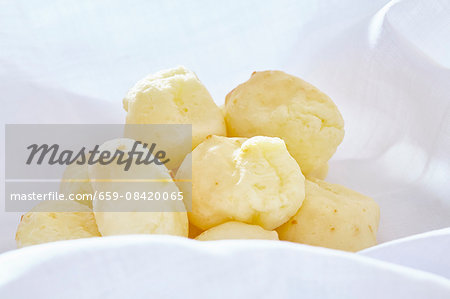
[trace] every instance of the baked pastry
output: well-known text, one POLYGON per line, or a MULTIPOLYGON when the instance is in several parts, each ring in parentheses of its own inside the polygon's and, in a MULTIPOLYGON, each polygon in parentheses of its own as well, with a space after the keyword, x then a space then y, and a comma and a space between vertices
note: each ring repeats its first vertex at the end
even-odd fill
POLYGON ((344 121, 338 109, 329 97, 310 84, 296 77, 280 71, 253 72, 249 80, 238 86, 226 96, 225 109, 225 118, 227 126, 228 136, 237 137, 250 137, 260 135, 278 137, 284 140, 290 153, 300 165, 303 174, 307 175, 315 169, 325 164, 335 152, 344 137, 344 121))
POLYGON ((202 231, 232 220, 259 225, 265 229, 271 230, 281 225, 294 215, 301 205, 304 198, 304 178, 298 165, 288 152, 284 143, 281 139, 272 137, 232 138, 217 136, 210 136, 193 151, 191 155, 187 156, 176 175, 176 181, 192 178, 192 190, 186 190, 179 184, 181 191, 192 198, 192 210, 189 214, 189 220, 202 231))
POLYGON ((175 68, 161 71, 146 77, 136 83, 128 92, 123 101, 123 107, 127 111, 126 124, 192 124, 192 149, 203 141, 210 134, 226 136, 226 128, 223 115, 220 109, 213 100, 210 94, 194 73, 181 66, 175 68))
POLYGON ((366 196, 340 185, 328 183, 317 179, 306 179, 306 196, 302 206, 294 217, 293 217, 285 224, 277 229, 280 240, 284 240, 318 246, 349 251, 358 251, 376 244, 376 234, 378 229, 379 219, 379 207, 372 198, 366 196))
MULTIPOLYGON (((126 234, 167 234, 188 237, 188 221, 185 207, 182 200, 172 200, 172 194, 178 195, 179 189, 173 181, 167 169, 164 165, 149 164, 149 165, 133 163, 129 169, 125 170, 124 165, 114 162, 103 165, 98 162, 88 166, 88 172, 94 192, 98 193, 98 198, 93 201, 93 210, 100 233, 104 236, 126 234), (168 194, 168 200, 148 201, 149 192, 162 198, 162 194, 168 194), (117 200, 101 200, 99 195, 107 192, 112 196, 118 194, 117 200), (139 195, 139 200, 134 200, 135 193, 139 195)), ((135 141, 130 139, 122 138, 108 141, 99 147, 99 152, 107 152, 114 153, 118 150, 127 153, 133 148, 135 141)), ((143 153, 143 157, 147 155, 148 150, 140 145, 135 149, 143 153)))

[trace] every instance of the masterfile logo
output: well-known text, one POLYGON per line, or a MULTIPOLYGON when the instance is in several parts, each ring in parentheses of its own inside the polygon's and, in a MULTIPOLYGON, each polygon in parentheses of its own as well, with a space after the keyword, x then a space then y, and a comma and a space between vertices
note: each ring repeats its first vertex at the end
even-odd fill
POLYGON ((74 201, 87 202, 91 205, 94 200, 116 203, 108 205, 108 211, 118 212, 125 211, 177 211, 190 210, 191 206, 190 192, 186 195, 179 191, 181 184, 184 190, 191 190, 191 179, 174 180, 174 174, 192 148, 192 125, 57 125, 5 125, 5 211, 26 212, 42 201, 74 201), (172 204, 174 201, 184 203, 180 206, 172 204))
POLYGON ((115 162, 119 165, 124 165, 124 170, 128 171, 132 164, 143 164, 148 165, 152 163, 159 165, 163 165, 170 161, 170 159, 164 159, 166 156, 166 152, 162 150, 157 151, 154 153, 156 147, 156 143, 152 143, 149 148, 148 143, 143 143, 139 141, 134 141, 133 147, 130 151, 126 152, 117 149, 113 152, 106 150, 100 151, 99 149, 100 145, 95 145, 93 149, 89 150, 83 147, 77 152, 70 150, 64 150, 60 151, 60 146, 57 144, 50 145, 46 144, 39 145, 33 144, 26 148, 30 150, 30 154, 26 162, 27 166, 33 163, 40 165, 46 162, 51 165, 57 164, 62 165, 69 165, 75 163, 79 165, 87 164, 90 165, 98 164, 105 165, 110 164, 115 162))

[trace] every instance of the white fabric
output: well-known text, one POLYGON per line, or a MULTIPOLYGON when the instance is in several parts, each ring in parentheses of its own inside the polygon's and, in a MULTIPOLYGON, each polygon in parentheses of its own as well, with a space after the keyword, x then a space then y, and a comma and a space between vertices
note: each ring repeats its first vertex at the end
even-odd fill
MULTIPOLYGON (((345 119, 346 137, 331 162, 328 181, 342 184, 373 197, 381 206, 381 219, 378 238, 381 243, 450 226, 450 2, 446 0, 423 1, 417 0, 388 2, 383 0, 257 1, 62 1, 0 1, 0 118, 2 123, 121 123, 124 119, 121 103, 122 97, 133 83, 148 73, 181 64, 195 71, 211 92, 216 102, 222 105, 226 93, 249 77, 253 70, 280 69, 299 76, 319 87, 336 102, 345 119)), ((449 259, 442 248, 448 248, 449 232, 444 230, 437 235, 431 233, 415 238, 383 244, 360 253, 381 260, 427 271, 449 278, 449 259)), ((277 249, 283 256, 283 245, 249 242, 240 244, 245 252, 254 247, 264 259, 259 259, 260 267, 277 267, 274 262, 301 265, 306 257, 316 259, 315 253, 331 268, 321 268, 313 262, 301 268, 315 276, 329 270, 329 277, 339 274, 343 280, 347 274, 333 270, 335 252, 300 246, 295 252, 271 261, 277 249)), ((14 235, 20 214, 4 212, 3 187, 1 183, 0 230, 0 252, 15 248, 14 235)), ((360 272, 355 279, 366 277, 383 280, 385 276, 370 267, 359 257, 346 255, 339 263, 354 263, 360 272)), ((199 259, 204 253, 210 263, 223 263, 216 257, 225 252, 216 253, 213 245, 205 251, 187 243, 191 253, 199 259)), ((86 256, 74 249, 65 253, 63 265, 80 267, 86 256)), ((55 275, 59 270, 50 265, 38 268, 22 263, 34 275, 55 275)), ((334 292, 338 284, 324 284, 319 287, 316 283, 308 289, 310 295, 334 292)), ((246 262, 246 254, 226 259, 228 269, 246 262)), ((231 274, 219 268, 208 270, 206 277, 222 277, 231 274)), ((55 250, 38 251, 44 261, 50 261, 55 250)), ((148 262, 158 268, 164 265, 159 259, 148 256, 148 262)), ((191 260, 179 267, 196 269, 197 260, 191 260)), ((71 283, 80 283, 81 271, 72 273, 71 283)), ((18 260, 10 257, 21 252, 4 255, 10 259, 8 270, 18 260)), ((134 267, 123 259, 116 267, 134 267)), ((94 268, 105 262, 92 258, 91 262, 94 268)), ((129 247, 129 253, 115 257, 128 259, 134 249, 129 247)), ((162 240, 156 247, 170 250, 171 240, 165 248, 162 240)), ((4 165, 4 147, 1 148, 0 165, 4 165)), ((402 272, 400 284, 411 278, 402 272)), ((427 282, 439 283, 432 274, 427 282)), ((421 283, 410 280, 413 289, 421 283)), ((367 299, 378 294, 374 291, 367 294, 367 299)), ((35 248, 25 251, 33 257, 35 248)), ((92 246, 107 246, 93 241, 92 246)), ((243 279, 249 272, 235 276, 243 279)), ((181 286, 187 282, 177 281, 181 286)))
POLYGON ((450 228, 429 232, 389 242, 370 248, 363 250, 359 254, 377 259, 434 273, 450 279, 450 257, 449 253, 450 245, 450 228))
POLYGON ((344 252, 285 242, 263 241, 222 241, 204 242, 169 236, 121 236, 58 242, 12 251, 0 256, 0 292, 3 298, 27 298, 31 295, 41 298, 226 298, 420 298, 447 298, 450 293, 450 282, 440 276, 375 260, 344 252))

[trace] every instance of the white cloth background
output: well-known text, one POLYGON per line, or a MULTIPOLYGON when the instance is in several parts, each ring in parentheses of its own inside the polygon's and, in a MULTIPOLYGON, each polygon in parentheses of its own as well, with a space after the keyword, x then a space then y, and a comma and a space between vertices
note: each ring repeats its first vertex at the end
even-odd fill
MULTIPOLYGON (((345 0, 335 1, 91 1, 19 1, 0 1, 0 118, 3 123, 120 123, 124 121, 121 99, 132 84, 148 73, 182 64, 196 72, 219 104, 223 103, 226 93, 249 77, 253 70, 279 69, 299 76, 320 88, 334 100, 344 116, 346 133, 344 140, 331 162, 328 181, 342 184, 373 197, 381 206, 381 219, 378 237, 381 243, 450 226, 450 2, 446 0, 372 1, 345 0)), ((450 258, 441 248, 450 249, 448 229, 413 238, 380 245, 359 254, 450 277, 450 258)), ((19 218, 18 214, 0 212, 0 252, 15 248, 14 233, 19 218)), ((300 259, 305 246, 300 246, 292 260, 300 259)), ((1 161, 4 166, 4 147, 0 147, 1 161)), ((4 199, 0 207, 4 211, 4 199)))

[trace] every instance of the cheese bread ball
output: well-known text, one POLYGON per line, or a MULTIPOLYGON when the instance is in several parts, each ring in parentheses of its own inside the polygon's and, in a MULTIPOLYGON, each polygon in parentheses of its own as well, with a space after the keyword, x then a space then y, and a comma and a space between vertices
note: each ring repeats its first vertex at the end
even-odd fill
MULTIPOLYGON (((93 191, 88 175, 88 165, 89 164, 85 163, 81 165, 74 163, 69 165, 64 172, 60 186, 59 192, 67 198, 72 194, 72 196, 79 194, 92 195, 93 191)), ((86 205, 92 208, 92 200, 89 200, 89 196, 80 197, 80 199, 78 202, 86 205)))
POLYGON ((74 201, 45 201, 40 203, 29 212, 22 216, 21 220, 17 229, 16 236, 17 247, 20 248, 26 246, 55 241, 94 237, 100 236, 92 210, 86 206, 74 201))
MULTIPOLYGON (((134 194, 145 194, 146 197, 149 192, 164 194, 178 194, 179 190, 173 181, 167 168, 163 165, 150 164, 146 165, 133 163, 129 169, 125 170, 123 165, 118 164, 116 158, 115 162, 102 165, 98 163, 87 166, 93 189, 99 194, 105 194, 109 192, 118 194, 123 197, 116 200, 101 200, 97 197, 93 202, 93 210, 100 233, 104 236, 126 234, 167 234, 188 237, 188 222, 186 210, 183 201, 172 200, 170 195, 168 200, 150 201, 142 199, 135 201, 134 194), (132 194, 132 200, 127 201, 126 194, 132 194)), ((118 150, 127 153, 132 149, 135 141, 131 139, 121 138, 105 142, 99 148, 99 152, 107 152, 114 153, 118 150)), ((139 145, 137 151, 142 152, 144 157, 148 154, 148 150, 139 145)))
POLYGON ((254 72, 249 80, 235 88, 226 96, 225 109, 225 118, 228 132, 228 136, 239 137, 250 137, 260 135, 278 137, 284 140, 290 153, 299 164, 304 174, 308 175, 311 171, 327 162, 335 152, 344 137, 344 124, 342 116, 336 106, 329 97, 310 84, 296 77, 280 71, 265 71, 263 72, 254 72))
POLYGON ((314 179, 310 180, 306 180, 306 197, 298 213, 285 224, 277 229, 280 239, 295 242, 349 251, 357 251, 375 245, 379 221, 379 207, 372 198, 368 197, 337 184, 332 184, 319 180, 314 179))
POLYGON ((194 239, 202 241, 208 241, 230 239, 254 239, 275 240, 279 240, 278 235, 276 231, 272 231, 266 230, 261 227, 257 225, 251 225, 244 223, 240 222, 230 221, 212 228, 202 233, 194 239))
POLYGON ((129 91, 123 100, 123 107, 127 111, 126 124, 192 124, 192 149, 204 140, 209 134, 221 135, 226 136, 226 128, 223 115, 220 109, 214 102, 208 91, 194 73, 180 66, 176 68, 161 71, 155 74, 150 75, 137 82, 129 91))
POLYGON ((313 178, 323 180, 327 177, 328 173, 329 167, 328 163, 326 163, 313 170, 306 176, 313 178))
POLYGON ((192 158, 192 193, 180 185, 180 189, 188 196, 192 195, 192 210, 189 214, 189 220, 200 229, 205 230, 231 220, 259 225, 268 230, 276 228, 293 216, 301 205, 304 198, 304 178, 297 163, 289 154, 282 139, 269 137, 237 138, 230 138, 218 136, 210 136, 193 151, 182 164, 176 176, 176 181, 191 178, 191 156, 192 158))

